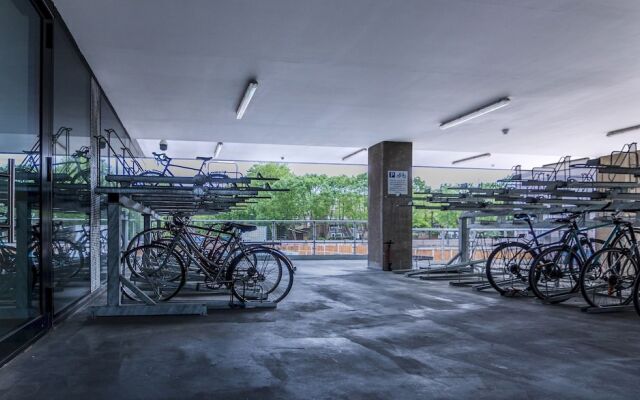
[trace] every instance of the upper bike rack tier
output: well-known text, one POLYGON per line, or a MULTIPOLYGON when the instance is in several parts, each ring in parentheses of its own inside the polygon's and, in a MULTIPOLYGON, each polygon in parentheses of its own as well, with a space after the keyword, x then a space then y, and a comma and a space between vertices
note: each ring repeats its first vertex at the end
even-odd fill
MULTIPOLYGON (((122 263, 121 233, 122 229, 121 212, 125 208, 142 214, 145 229, 151 228, 151 219, 174 214, 188 215, 205 214, 210 215, 240 208, 261 199, 269 198, 268 193, 288 190, 271 187, 270 183, 278 179, 260 176, 243 176, 237 171, 228 173, 222 172, 211 173, 187 167, 182 172, 193 170, 191 176, 176 176, 166 169, 162 172, 145 170, 142 163, 136 158, 114 130, 107 130, 104 135, 96 137, 101 175, 95 193, 103 196, 106 200, 108 229, 107 236, 107 305, 92 307, 93 317, 114 316, 176 315, 205 315, 209 309, 252 308, 276 308, 276 303, 261 298, 257 301, 241 302, 230 293, 228 299, 199 298, 195 300, 157 302, 150 298, 121 273, 122 263), (122 302, 124 287, 138 299, 137 303, 122 302)), ((198 158, 206 162, 209 158, 198 158)))
POLYGON ((501 180, 491 187, 475 187, 468 184, 420 193, 412 200, 415 208, 422 209, 464 211, 486 216, 490 215, 499 216, 522 212, 530 212, 540 214, 551 214, 569 212, 594 212, 611 211, 634 212, 640 210, 640 182, 638 178, 640 174, 639 158, 636 143, 624 146, 623 151, 613 152, 610 156, 592 160, 587 159, 571 160, 568 156, 561 159, 558 163, 547 165, 527 171, 518 166, 513 168, 511 176, 501 180))

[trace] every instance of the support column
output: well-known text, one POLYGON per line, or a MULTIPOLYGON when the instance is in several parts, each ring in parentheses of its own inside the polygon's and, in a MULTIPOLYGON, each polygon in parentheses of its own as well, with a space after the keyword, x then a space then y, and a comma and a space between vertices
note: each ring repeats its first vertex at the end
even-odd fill
MULTIPOLYGON (((145 231, 151 229, 151 215, 149 214, 143 214, 143 231, 145 231)), ((150 243, 151 239, 150 234, 145 234, 143 240, 144 241, 144 245, 148 245, 150 243)))
POLYGON ((411 269, 412 265, 412 208, 410 204, 412 196, 412 143, 406 142, 381 142, 369 148, 368 155, 368 182, 369 186, 368 223, 369 228, 368 237, 368 267, 385 270, 411 269))
POLYGON ((107 217, 108 224, 107 239, 107 304, 110 306, 116 306, 120 305, 120 259, 121 219, 121 208, 118 194, 108 194, 107 217))
POLYGON ((460 262, 466 262, 470 261, 470 234, 469 223, 470 217, 463 216, 459 220, 459 232, 458 236, 459 240, 459 244, 460 262))

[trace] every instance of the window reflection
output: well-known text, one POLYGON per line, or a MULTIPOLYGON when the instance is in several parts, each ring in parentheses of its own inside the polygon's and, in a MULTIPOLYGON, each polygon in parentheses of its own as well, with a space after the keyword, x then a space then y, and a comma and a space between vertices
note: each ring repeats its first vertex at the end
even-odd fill
POLYGON ((39 230, 40 188, 39 96, 40 19, 29 2, 2 0, 0 4, 0 336, 5 335, 40 314, 39 299, 39 265, 40 247, 39 230))
POLYGON ((91 163, 90 142, 90 74, 62 26, 58 22, 54 26, 54 113, 53 117, 55 132, 53 139, 53 221, 52 263, 54 295, 54 311, 58 312, 90 291, 90 167, 91 163))

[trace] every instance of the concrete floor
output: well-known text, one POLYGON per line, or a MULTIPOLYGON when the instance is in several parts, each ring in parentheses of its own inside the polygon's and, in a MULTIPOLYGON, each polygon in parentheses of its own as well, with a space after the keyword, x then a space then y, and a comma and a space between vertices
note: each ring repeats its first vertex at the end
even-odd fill
POLYGON ((576 305, 546 306, 527 298, 502 298, 492 293, 478 293, 466 288, 451 288, 445 283, 414 280, 397 275, 364 269, 364 261, 299 261, 293 294, 274 311, 216 312, 206 317, 167 317, 90 320, 86 312, 80 312, 0 370, 0 399, 208 399, 470 399, 560 399, 635 399, 640 363, 640 318, 634 313, 591 315, 580 312, 576 305))

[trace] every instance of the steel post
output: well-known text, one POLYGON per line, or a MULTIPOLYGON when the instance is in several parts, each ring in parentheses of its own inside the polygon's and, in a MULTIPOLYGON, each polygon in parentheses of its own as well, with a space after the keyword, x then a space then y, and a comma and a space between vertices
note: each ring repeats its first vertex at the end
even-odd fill
POLYGON ((108 195, 107 216, 108 221, 107 258, 107 302, 108 306, 120 306, 120 256, 121 218, 121 206, 119 202, 119 196, 115 194, 108 195))

